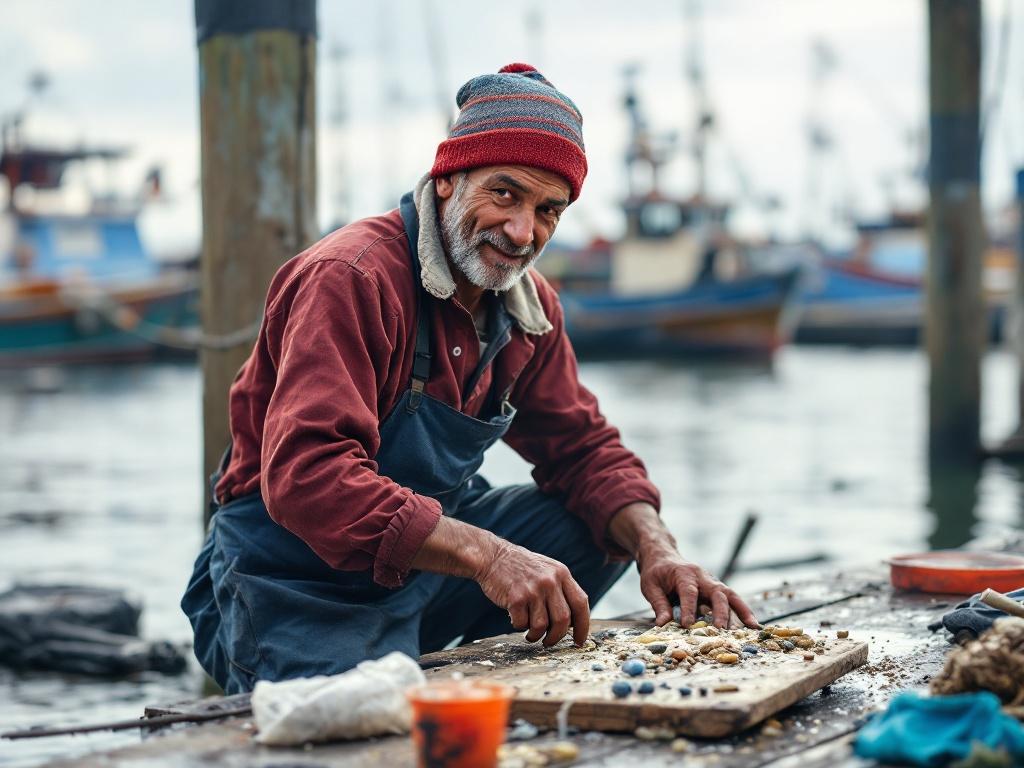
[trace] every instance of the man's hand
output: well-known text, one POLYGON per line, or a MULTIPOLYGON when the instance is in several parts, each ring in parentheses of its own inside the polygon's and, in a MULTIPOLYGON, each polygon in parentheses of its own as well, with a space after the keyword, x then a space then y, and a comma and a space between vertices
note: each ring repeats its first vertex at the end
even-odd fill
POLYGON ((680 625, 685 626, 696 621, 698 605, 711 604, 714 624, 720 627, 729 627, 732 611, 745 625, 755 628, 759 625, 752 611, 738 595, 699 566, 688 561, 679 554, 674 540, 659 518, 655 509, 647 504, 638 503, 626 506, 613 517, 609 526, 611 538, 635 557, 640 574, 641 592, 655 610, 655 625, 662 626, 672 619, 672 596, 677 595, 680 608, 680 625))
POLYGON ((479 583, 486 597, 508 613, 514 629, 527 630, 526 640, 533 643, 544 637, 544 645, 552 646, 564 637, 571 623, 575 643, 581 646, 589 634, 589 605, 587 595, 575 581, 564 564, 506 541, 485 530, 451 518, 442 517, 413 559, 412 566, 417 569, 474 579, 479 583))
POLYGON ((575 643, 581 646, 589 634, 589 605, 587 595, 572 577, 568 568, 560 562, 499 539, 500 543, 496 555, 476 579, 487 597, 497 605, 508 611, 513 627, 520 630, 528 629, 525 639, 529 642, 535 642, 544 637, 544 646, 552 646, 564 636, 571 624, 575 643))
POLYGON ((698 604, 707 604, 712 607, 713 623, 719 627, 729 627, 732 611, 745 625, 755 628, 760 626, 750 609, 736 592, 713 577, 697 564, 687 561, 673 548, 654 548, 638 553, 641 592, 655 610, 655 625, 662 626, 672 619, 671 595, 677 594, 680 608, 680 624, 684 627, 696 621, 698 604))

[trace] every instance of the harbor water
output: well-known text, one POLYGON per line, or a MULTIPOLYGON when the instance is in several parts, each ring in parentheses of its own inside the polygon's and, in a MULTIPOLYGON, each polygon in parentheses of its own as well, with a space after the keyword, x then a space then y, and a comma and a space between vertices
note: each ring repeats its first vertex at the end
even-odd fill
MULTIPOLYGON (((925 457, 927 360, 919 350, 857 350, 794 347, 782 350, 771 367, 728 364, 583 363, 580 378, 598 394, 605 412, 644 461, 663 493, 663 517, 677 537, 682 552, 713 570, 720 568, 748 511, 760 517, 743 557, 744 564, 823 557, 836 568, 877 563, 899 552, 955 546, 975 537, 1004 537, 1020 527, 1022 484, 1018 469, 994 460, 976 469, 928 471, 925 457)), ((193 364, 162 364, 0 373, 0 588, 22 583, 83 583, 127 589, 144 603, 143 635, 187 644, 190 629, 177 604, 200 544, 200 374, 193 364)), ((194 664, 189 673, 173 678, 155 674, 117 682, 14 673, 0 666, 0 730, 138 717, 144 705, 199 697, 203 678, 194 664)), ((993 442, 1016 427, 1016 365, 1008 353, 990 352, 984 368, 984 436, 993 442)), ((0 743, 0 765, 29 766, 51 759, 137 742, 138 733, 124 732, 0 743)), ((493 484, 529 481, 529 468, 503 445, 489 455, 484 471, 493 484)), ((611 616, 643 608, 635 571, 629 572, 596 610, 598 616, 611 616)), ((750 594, 801 574, 801 568, 742 570, 732 583, 750 594)))

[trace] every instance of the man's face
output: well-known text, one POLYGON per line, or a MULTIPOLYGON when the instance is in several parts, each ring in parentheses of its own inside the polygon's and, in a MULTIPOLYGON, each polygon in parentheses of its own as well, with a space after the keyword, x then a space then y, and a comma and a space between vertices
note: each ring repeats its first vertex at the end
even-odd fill
POLYGON ((547 171, 521 166, 490 166, 437 179, 435 185, 439 197, 442 232, 451 262, 471 283, 486 290, 505 291, 515 285, 540 254, 554 232, 560 217, 569 202, 569 185, 562 177, 547 171))

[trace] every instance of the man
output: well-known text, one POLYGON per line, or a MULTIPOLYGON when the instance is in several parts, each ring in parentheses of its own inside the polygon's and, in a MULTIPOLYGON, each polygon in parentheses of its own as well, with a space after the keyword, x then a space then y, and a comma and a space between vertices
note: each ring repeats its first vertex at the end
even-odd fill
POLYGON ((195 652, 205 669, 229 694, 250 689, 257 680, 337 673, 396 649, 415 657, 461 637, 466 641, 519 629, 550 647, 569 632, 578 645, 589 635, 589 610, 634 559, 659 626, 672 619, 672 599, 679 599, 682 621, 692 622, 699 603, 709 604, 720 627, 734 614, 753 627, 756 619, 737 594, 682 557, 657 514, 659 498, 640 461, 624 447, 579 379, 557 295, 530 266, 549 241, 565 208, 578 197, 587 169, 578 108, 532 67, 516 64, 466 82, 457 95, 460 117, 437 151, 433 168, 396 211, 342 228, 284 265, 271 283, 260 337, 229 394, 233 447, 215 486, 216 515, 182 604, 195 629, 195 652), (493 489, 477 473, 486 449, 501 438, 534 465, 535 485, 493 489))

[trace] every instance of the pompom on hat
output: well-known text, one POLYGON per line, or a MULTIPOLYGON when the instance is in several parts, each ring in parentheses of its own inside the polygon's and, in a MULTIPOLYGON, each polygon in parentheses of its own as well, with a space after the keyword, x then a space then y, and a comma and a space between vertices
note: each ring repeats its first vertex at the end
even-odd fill
POLYGON ((478 76, 465 83, 458 92, 456 100, 460 113, 447 138, 439 144, 430 176, 434 178, 483 166, 508 164, 534 167, 558 174, 570 184, 570 202, 579 196, 587 171, 587 164, 582 134, 582 116, 575 104, 531 65, 514 63, 501 68, 498 73, 478 76))

